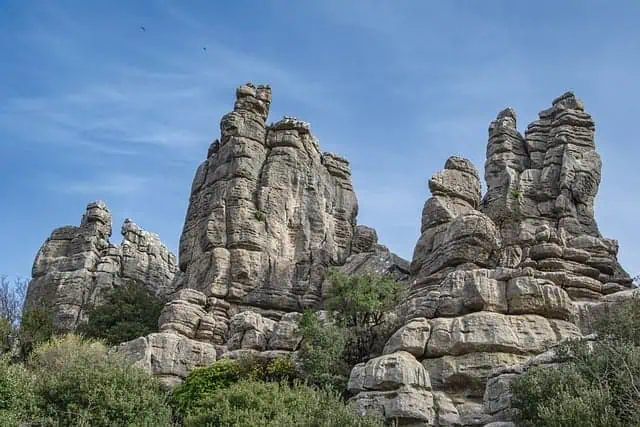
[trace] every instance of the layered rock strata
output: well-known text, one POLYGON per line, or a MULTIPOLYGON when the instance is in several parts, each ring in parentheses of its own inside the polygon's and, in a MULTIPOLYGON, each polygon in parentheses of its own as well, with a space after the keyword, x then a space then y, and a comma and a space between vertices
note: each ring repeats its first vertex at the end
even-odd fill
MULTIPOLYGON (((493 371, 502 367, 505 375, 516 375, 507 366, 525 366, 537 355, 565 340, 580 337, 589 332, 594 319, 605 314, 609 303, 627 298, 632 281, 617 261, 618 243, 600 235, 594 216, 594 203, 601 177, 601 161, 594 144, 594 123, 581 102, 570 92, 560 97, 531 124, 523 137, 517 130, 515 112, 511 109, 503 110, 490 125, 485 168, 486 194, 482 198, 480 178, 476 169, 467 159, 450 157, 443 168, 428 181, 432 196, 426 201, 422 214, 421 235, 416 245, 410 269, 409 297, 396 312, 405 316, 405 324, 388 341, 384 353, 408 352, 419 360, 429 375, 435 411, 433 424, 424 424, 424 417, 415 417, 416 425, 488 425, 508 420, 505 399, 498 388, 506 381, 493 371), (495 386, 487 388, 487 380, 500 377, 495 386)), ((363 387, 353 399, 357 402, 368 393, 363 387)), ((352 373, 352 379, 362 375, 358 367, 352 373)))
MULTIPOLYGON (((322 152, 307 123, 289 116, 267 126, 267 118, 271 101, 270 87, 247 84, 237 89, 234 110, 223 117, 220 124, 220 137, 211 144, 205 161, 198 167, 192 185, 190 201, 180 242, 178 290, 160 315, 159 324, 161 334, 171 334, 190 348, 197 342, 200 349, 188 366, 194 366, 223 357, 235 358, 244 355, 266 358, 295 354, 300 342, 297 332, 297 321, 302 310, 307 307, 320 308, 329 267, 336 267, 347 273, 388 273, 406 282, 410 264, 379 243, 376 231, 369 227, 356 225, 357 201, 352 185, 349 162, 335 154, 322 152)), ((144 341, 134 341, 122 344, 119 349, 136 360, 143 360, 135 354, 149 355, 159 363, 144 365, 170 385, 184 377, 183 371, 167 374, 176 361, 163 356, 171 351, 155 345, 151 336, 144 341)))
POLYGON ((144 287, 156 295, 165 296, 172 292, 177 268, 176 258, 160 240, 157 235, 143 230, 131 220, 126 220, 121 228, 122 242, 119 246, 108 241, 112 231, 112 216, 104 202, 98 201, 89 204, 79 226, 67 226, 55 229, 39 250, 34 262, 25 302, 25 310, 41 305, 51 309, 56 327, 70 332, 86 318, 87 309, 100 303, 106 291, 115 287, 131 284, 144 287))

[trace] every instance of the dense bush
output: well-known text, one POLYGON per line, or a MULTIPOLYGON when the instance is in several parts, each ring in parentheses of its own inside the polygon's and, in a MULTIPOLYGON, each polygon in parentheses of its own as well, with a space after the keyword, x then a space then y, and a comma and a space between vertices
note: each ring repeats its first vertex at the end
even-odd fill
POLYGON ((330 391, 317 389, 298 383, 293 384, 244 380, 233 384, 227 388, 219 389, 211 394, 200 404, 195 413, 191 413, 185 420, 185 427, 221 426, 236 427, 246 426, 259 427, 301 426, 318 427, 324 426, 365 427, 384 426, 382 420, 371 417, 359 417, 349 405, 345 405, 339 395, 330 391))
POLYGON ((299 322, 298 327, 303 338, 299 354, 299 358, 305 378, 308 382, 320 386, 330 386, 337 390, 343 390, 352 367, 358 363, 365 361, 380 354, 387 340, 397 327, 395 320, 389 313, 402 297, 404 290, 403 284, 396 282, 391 275, 348 275, 332 269, 328 277, 329 285, 326 292, 325 307, 328 311, 329 322, 322 322, 310 311, 306 311, 299 322))
POLYGON ((312 384, 322 387, 331 387, 338 391, 345 388, 349 373, 351 367, 344 361, 345 341, 345 330, 334 323, 325 324, 310 310, 305 310, 298 326, 300 333, 303 338, 298 355, 305 380, 312 384))
POLYGON ((172 405, 175 409, 178 417, 189 414, 216 391, 227 388, 240 380, 271 381, 292 383, 296 376, 295 365, 289 358, 276 358, 269 361, 252 357, 245 357, 237 360, 221 359, 208 367, 194 369, 181 385, 177 386, 172 393, 172 405))
POLYGON ((53 316, 50 310, 45 307, 36 307, 24 312, 18 331, 19 350, 21 359, 25 360, 37 346, 50 340, 57 332, 56 328, 54 327, 53 316))
POLYGON ((126 285, 112 289, 106 296, 104 303, 89 310, 87 323, 80 326, 79 331, 85 337, 103 339, 109 344, 113 345, 158 331, 157 324, 164 302, 145 288, 137 285, 126 285))
POLYGON ((518 423, 523 426, 546 426, 555 427, 578 425, 595 427, 640 425, 640 339, 640 300, 635 299, 612 310, 609 316, 596 324, 597 337, 596 342, 574 341, 560 349, 560 355, 567 361, 558 368, 533 368, 513 382, 511 388, 513 394, 512 405, 515 410, 518 423))
POLYGON ((9 365, 6 361, 0 364, 0 418, 5 425, 12 425, 17 420, 40 426, 142 426, 167 427, 171 425, 171 418, 165 395, 155 379, 132 365, 117 354, 110 353, 103 343, 92 341, 84 341, 75 335, 67 335, 50 341, 36 348, 25 367, 20 364, 9 365))
POLYGON ((33 390, 33 379, 30 373, 20 364, 11 364, 7 357, 0 357, 0 426, 9 426, 20 425, 20 423, 33 419, 32 415, 38 411, 34 407, 36 400, 33 390))
POLYGON ((343 327, 346 339, 343 359, 351 366, 367 360, 380 354, 386 341, 397 326, 394 317, 388 314, 397 306, 402 297, 405 287, 390 275, 365 274, 361 275, 349 275, 335 270, 331 270, 328 277, 329 281, 325 303, 325 308, 333 314, 338 324, 343 327))

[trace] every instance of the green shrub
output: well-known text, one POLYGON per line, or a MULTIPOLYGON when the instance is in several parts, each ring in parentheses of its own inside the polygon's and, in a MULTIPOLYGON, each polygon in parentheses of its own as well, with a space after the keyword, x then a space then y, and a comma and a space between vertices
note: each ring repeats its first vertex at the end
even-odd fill
POLYGON ((300 361, 305 380, 319 387, 331 387, 337 390, 343 390, 346 385, 350 369, 343 358, 345 347, 345 338, 344 329, 335 324, 323 324, 311 310, 305 310, 299 322, 298 326, 302 339, 298 357, 300 361))
POLYGON ((104 339, 108 344, 113 345, 134 339, 138 337, 147 335, 158 331, 158 321, 164 302, 143 287, 132 284, 112 289, 106 296, 104 303, 89 310, 87 323, 83 324, 78 328, 78 332, 89 338, 104 339))
POLYGON ((560 354, 567 361, 558 368, 533 368, 513 381, 511 388, 513 394, 512 403, 519 426, 569 426, 576 425, 592 427, 619 426, 640 426, 640 390, 637 386, 640 382, 640 301, 635 299, 629 303, 621 305, 610 312, 609 316, 596 323, 597 338, 595 342, 575 341, 569 343, 560 349, 560 354))
POLYGON ((28 371, 20 364, 11 364, 5 356, 0 359, 0 425, 5 426, 18 425, 23 422, 33 419, 33 414, 38 412, 34 407, 36 400, 33 390, 34 382, 32 377, 28 371))
POLYGON ((36 379, 34 386, 40 418, 46 420, 43 425, 60 426, 80 425, 93 426, 147 426, 162 427, 171 425, 171 415, 166 401, 166 397, 156 379, 134 366, 117 353, 110 353, 104 344, 94 341, 84 341, 79 337, 72 334, 62 337, 53 339, 37 348, 30 357, 27 366, 36 379))
POLYGON ((266 220, 266 216, 264 212, 260 210, 256 210, 255 214, 254 215, 256 220, 262 222, 266 220))
POLYGON ((332 427, 336 426, 353 427, 359 426, 364 427, 384 426, 382 420, 371 417, 358 417, 350 405, 345 405, 339 395, 333 392, 315 389, 299 383, 293 384, 244 380, 214 392, 198 407, 198 411, 189 415, 185 420, 185 427, 223 426, 228 427, 241 426, 264 427, 297 426, 332 427))
POLYGON ((220 389, 224 389, 241 380, 267 381, 284 382, 292 383, 296 376, 295 365, 291 359, 283 357, 273 359, 269 361, 255 357, 243 357, 237 360, 223 359, 217 361, 208 367, 193 369, 183 383, 175 388, 171 397, 172 404, 178 417, 189 414, 213 393, 220 389))
POLYGON ((42 306, 25 311, 23 314, 18 333, 20 357, 25 360, 37 346, 46 342, 52 338, 57 332, 54 325, 52 312, 47 308, 42 306))
POLYGON ((188 414, 193 407, 197 406, 199 401, 219 389, 228 387, 241 379, 241 370, 238 362, 230 359, 221 359, 212 364, 211 366, 202 368, 197 368, 191 371, 183 383, 177 386, 173 391, 171 397, 172 405, 178 413, 184 414, 188 414))
POLYGON ((11 349, 12 339, 14 333, 14 329, 12 325, 8 319, 0 317, 0 356, 7 352, 11 349))
POLYGON ((298 375, 296 369, 295 363, 289 357, 277 357, 268 362, 266 365, 264 373, 264 378, 266 381, 277 382, 285 382, 292 383, 298 375))

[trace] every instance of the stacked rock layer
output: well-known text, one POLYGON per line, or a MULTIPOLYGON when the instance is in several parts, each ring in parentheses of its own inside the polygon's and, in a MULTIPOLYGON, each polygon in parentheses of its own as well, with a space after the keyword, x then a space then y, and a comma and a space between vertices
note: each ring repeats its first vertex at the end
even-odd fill
MULTIPOLYGON (((514 370, 504 370, 505 366, 526 366, 530 359, 563 341, 587 334, 594 316, 605 312, 608 303, 628 294, 632 281, 617 261, 618 242, 600 236, 594 216, 594 202, 601 177, 601 161, 594 144, 594 123, 581 102, 570 92, 560 97, 531 124, 523 136, 516 130, 516 116, 512 109, 503 110, 490 125, 485 170, 487 192, 482 199, 478 171, 467 159, 450 157, 442 170, 428 181, 432 195, 423 206, 421 233, 411 263, 409 296, 398 310, 407 323, 391 337, 382 356, 354 369, 351 376, 353 399, 362 411, 372 407, 370 402, 385 399, 387 391, 367 385, 366 366, 383 363, 391 357, 398 361, 397 370, 414 369, 418 360, 428 376, 434 408, 416 417, 413 407, 404 412, 388 409, 403 407, 399 402, 373 405, 379 414, 417 425, 487 425, 508 420, 508 400, 500 387, 514 370), (508 373, 507 378, 494 371, 497 367, 508 373), (494 378, 487 390, 487 380, 494 378)), ((413 394, 409 400, 424 402, 420 395, 426 392, 415 388, 406 391, 413 394)), ((395 390, 407 390, 408 382, 394 384, 395 390)), ((406 399, 400 393, 394 399, 406 399)))
POLYGON ((329 267, 334 266, 348 273, 391 273, 399 280, 408 280, 409 263, 379 244, 376 231, 369 227, 356 225, 357 201, 352 184, 349 163, 339 155, 322 152, 307 123, 289 116, 267 126, 267 117, 271 101, 271 88, 248 83, 237 89, 234 110, 223 117, 220 124, 221 137, 211 144, 206 159, 196 171, 180 244, 179 267, 182 273, 176 277, 178 291, 164 309, 159 319, 160 333, 120 345, 119 349, 170 385, 180 381, 192 367, 210 363, 220 357, 233 358, 248 354, 267 359, 297 352, 300 341, 297 331, 297 320, 304 307, 320 307, 329 267), (175 341, 192 350, 178 354, 172 349, 175 341))

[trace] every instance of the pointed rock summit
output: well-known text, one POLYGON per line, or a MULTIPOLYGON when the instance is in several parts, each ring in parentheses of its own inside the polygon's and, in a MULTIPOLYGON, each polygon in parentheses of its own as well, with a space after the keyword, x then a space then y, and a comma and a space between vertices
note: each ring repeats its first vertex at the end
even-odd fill
MULTIPOLYGON (((384 364, 386 359, 394 356, 403 366, 395 369, 416 369, 410 352, 426 371, 432 388, 433 407, 415 412, 407 402, 425 402, 424 391, 404 379, 397 381, 394 392, 361 386, 352 387, 356 407, 363 413, 371 409, 384 415, 391 411, 405 422, 425 422, 429 425, 483 425, 508 419, 508 381, 525 368, 504 368, 511 365, 525 366, 551 360, 542 353, 560 342, 588 334, 593 318, 604 313, 607 305, 629 295, 632 280, 617 262, 618 243, 600 235, 594 215, 594 203, 601 177, 601 161, 594 144, 594 122, 571 91, 553 101, 552 108, 542 111, 523 136, 517 131, 515 110, 508 108, 501 111, 490 125, 485 168, 486 194, 481 199, 479 175, 470 161, 457 157, 448 158, 444 168, 428 181, 432 195, 423 208, 421 234, 412 257, 409 297, 396 311, 405 318, 405 324, 388 341, 384 356, 369 361, 366 365, 384 364)), ((350 384, 362 384, 371 379, 361 365, 352 371, 350 384)))
POLYGON ((70 332, 86 319, 87 310, 102 301, 103 295, 112 288, 132 283, 146 288, 156 295, 165 296, 173 291, 172 285, 177 269, 176 258, 160 240, 158 236, 143 230, 128 218, 122 226, 122 241, 120 245, 113 244, 109 241, 112 231, 112 216, 104 201, 96 201, 88 204, 79 226, 67 226, 55 229, 39 250, 34 263, 25 303, 25 309, 41 306, 51 309, 56 327, 70 332))

